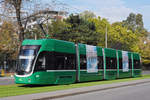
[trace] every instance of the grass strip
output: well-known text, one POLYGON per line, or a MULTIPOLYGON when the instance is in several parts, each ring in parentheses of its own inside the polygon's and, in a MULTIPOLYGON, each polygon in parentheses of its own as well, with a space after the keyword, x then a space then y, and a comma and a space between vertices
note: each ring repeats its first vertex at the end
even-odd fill
POLYGON ((142 77, 132 78, 120 79, 114 80, 98 81, 93 82, 79 83, 72 84, 66 85, 56 85, 40 86, 32 86, 20 85, 16 84, 12 85, 0 85, 0 98, 4 97, 13 96, 28 94, 38 93, 45 92, 49 92, 58 90, 62 90, 74 88, 84 87, 98 85, 104 84, 108 84, 122 82, 137 80, 143 79, 150 78, 150 75, 143 75, 142 77))

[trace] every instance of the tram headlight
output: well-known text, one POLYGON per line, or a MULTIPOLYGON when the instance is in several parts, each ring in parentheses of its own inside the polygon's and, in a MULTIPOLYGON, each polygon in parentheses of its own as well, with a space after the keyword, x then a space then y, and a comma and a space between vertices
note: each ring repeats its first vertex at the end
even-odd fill
POLYGON ((28 82, 31 82, 31 79, 28 79, 28 82))
POLYGON ((22 78, 17 79, 20 81, 23 81, 22 78))
POLYGON ((38 75, 34 76, 37 78, 40 76, 38 75))

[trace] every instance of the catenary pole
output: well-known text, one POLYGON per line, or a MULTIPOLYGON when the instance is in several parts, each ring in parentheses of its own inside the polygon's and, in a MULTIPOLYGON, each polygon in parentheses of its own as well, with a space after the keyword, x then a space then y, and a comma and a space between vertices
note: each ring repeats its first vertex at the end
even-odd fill
POLYGON ((106 28, 105 37, 105 48, 107 48, 107 26, 106 24, 106 28))

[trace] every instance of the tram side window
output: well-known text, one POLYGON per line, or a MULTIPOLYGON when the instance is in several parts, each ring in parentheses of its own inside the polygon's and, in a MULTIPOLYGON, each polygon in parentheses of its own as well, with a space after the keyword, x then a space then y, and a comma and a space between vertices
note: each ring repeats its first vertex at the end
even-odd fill
POLYGON ((134 69, 140 69, 141 68, 140 64, 140 60, 134 60, 134 69))
POLYGON ((106 57, 106 69, 117 69, 117 59, 115 58, 106 57))
POLYGON ((53 52, 42 52, 39 56, 37 60, 35 70, 38 71, 36 70, 40 71, 43 70, 41 71, 48 70, 68 70, 75 69, 75 55, 73 54, 68 54, 53 52))
POLYGON ((129 59, 129 69, 132 69, 132 61, 133 60, 129 59))
POLYGON ((123 66, 122 62, 122 58, 119 58, 119 69, 120 69, 124 68, 121 66, 123 66))
POLYGON ((80 69, 86 69, 87 63, 86 55, 80 55, 80 69))
POLYGON ((117 69, 117 58, 111 58, 112 62, 111 60, 111 65, 112 69, 117 69))
POLYGON ((68 70, 75 69, 75 55, 73 54, 67 54, 55 52, 54 57, 55 55, 55 62, 56 70, 68 70))
POLYGON ((110 57, 106 57, 106 69, 110 69, 110 57))
POLYGON ((55 64, 55 60, 54 53, 52 52, 47 52, 46 54, 45 52, 46 60, 46 70, 55 70, 56 69, 55 64))
POLYGON ((40 54, 37 60, 35 67, 35 71, 43 71, 47 68, 45 67, 46 65, 46 57, 44 52, 40 54))
POLYGON ((103 56, 98 56, 98 69, 103 69, 103 56))
MULTIPOLYGON (((119 58, 119 69, 123 69, 123 63, 122 58, 119 58)), ((132 63, 131 59, 128 59, 129 69, 132 69, 132 63)))
POLYGON ((56 60, 55 64, 56 70, 66 69, 65 68, 65 59, 68 57, 64 58, 66 57, 62 55, 55 55, 55 62, 56 60))
POLYGON ((66 66, 68 66, 67 69, 76 69, 76 60, 75 55, 71 54, 67 56, 68 60, 66 60, 66 66))

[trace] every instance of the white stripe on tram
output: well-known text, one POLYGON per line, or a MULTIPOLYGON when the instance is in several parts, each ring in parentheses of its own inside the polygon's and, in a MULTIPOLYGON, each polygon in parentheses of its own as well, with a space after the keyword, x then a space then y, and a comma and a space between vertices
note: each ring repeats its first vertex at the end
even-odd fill
POLYGON ((77 71, 75 70, 46 70, 46 72, 59 72, 70 71, 70 72, 73 71, 77 71))

